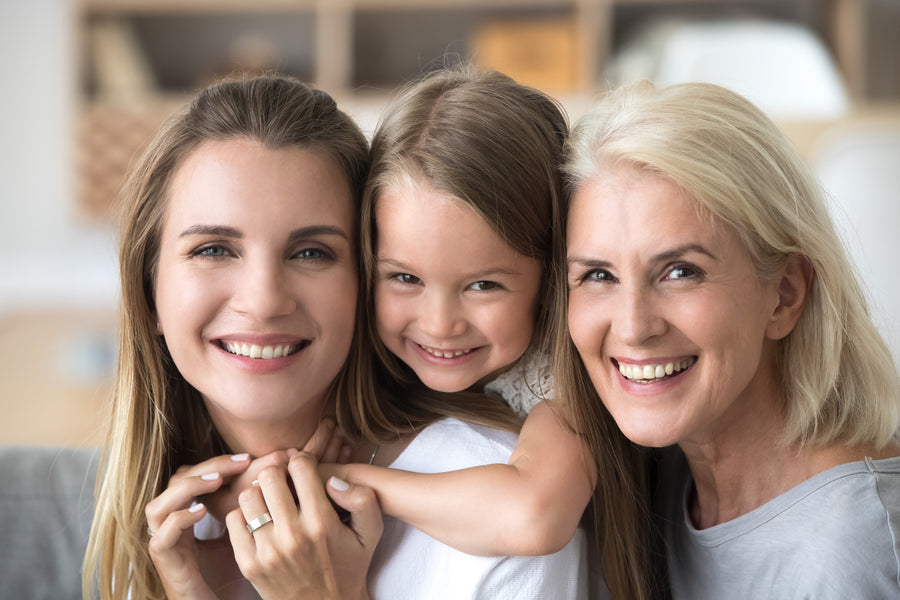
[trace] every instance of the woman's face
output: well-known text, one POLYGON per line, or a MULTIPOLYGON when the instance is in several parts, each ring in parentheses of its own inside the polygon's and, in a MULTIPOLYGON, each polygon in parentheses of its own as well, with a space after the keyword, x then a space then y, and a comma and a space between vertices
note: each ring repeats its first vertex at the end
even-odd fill
POLYGON ((431 389, 453 392, 481 386, 514 363, 528 348, 533 333, 542 274, 540 262, 509 247, 474 210, 460 199, 439 191, 427 182, 420 181, 387 186, 379 195, 375 213, 378 233, 375 297, 377 330, 385 346, 414 370, 423 383, 431 389))
POLYGON ((218 428, 230 429, 241 423, 280 424, 315 423, 327 389, 347 357, 354 327, 357 286, 351 193, 342 170, 326 155, 294 147, 271 150, 250 139, 206 142, 194 151, 172 176, 154 292, 159 326, 175 364, 187 381, 201 393, 218 428))
POLYGON ((746 422, 743 417, 753 414, 762 394, 771 393, 774 380, 771 369, 772 344, 766 332, 779 299, 775 283, 760 281, 743 242, 733 228, 702 212, 679 188, 662 178, 628 167, 618 167, 583 185, 574 195, 568 221, 567 241, 570 333, 598 393, 626 436, 640 445, 660 447, 675 443, 706 442, 746 422))

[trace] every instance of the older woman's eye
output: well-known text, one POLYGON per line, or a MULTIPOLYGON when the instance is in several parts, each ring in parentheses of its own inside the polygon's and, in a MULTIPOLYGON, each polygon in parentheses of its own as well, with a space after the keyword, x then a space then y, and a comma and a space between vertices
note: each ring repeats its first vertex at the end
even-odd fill
POLYGON ((602 269, 593 269, 582 275, 581 280, 582 282, 593 283, 605 283, 614 281, 615 279, 609 271, 602 269))
POLYGON ((695 266, 687 264, 679 264, 671 267, 666 274, 667 279, 675 280, 690 279, 697 278, 703 275, 703 271, 695 266))

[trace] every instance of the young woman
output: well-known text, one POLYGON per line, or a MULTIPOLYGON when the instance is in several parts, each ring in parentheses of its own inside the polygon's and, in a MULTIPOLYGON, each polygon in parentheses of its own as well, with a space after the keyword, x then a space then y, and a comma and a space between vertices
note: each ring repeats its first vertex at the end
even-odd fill
MULTIPOLYGON (((333 413, 332 386, 341 377, 353 336, 358 284, 356 252, 358 201, 367 169, 367 144, 359 130, 328 96, 291 79, 274 75, 219 83, 201 92, 186 111, 167 122, 134 169, 122 194, 123 210, 120 253, 122 299, 118 377, 109 439, 99 482, 94 523, 84 569, 84 597, 120 598, 284 597, 283 590, 306 591, 318 597, 367 597, 363 574, 382 528, 373 495, 338 482, 328 488, 330 498, 353 513, 348 526, 341 523, 318 480, 314 460, 294 449, 305 447, 324 416, 333 413), (223 492, 251 469, 259 485, 230 493, 226 502, 203 504, 208 493, 223 492), (289 454, 296 454, 288 467, 297 500, 293 497, 284 468, 289 454)), ((328 442, 309 446, 320 451, 328 442)))

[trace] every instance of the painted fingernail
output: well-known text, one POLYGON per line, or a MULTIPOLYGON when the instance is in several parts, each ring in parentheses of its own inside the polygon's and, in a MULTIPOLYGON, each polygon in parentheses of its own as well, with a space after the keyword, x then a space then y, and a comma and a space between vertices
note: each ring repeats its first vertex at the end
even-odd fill
POLYGON ((345 491, 349 489, 350 485, 349 483, 345 481, 334 476, 329 479, 329 485, 333 488, 339 491, 345 491))
POLYGON ((188 508, 189 512, 194 513, 198 512, 204 508, 204 504, 202 503, 195 503, 197 504, 193 504, 189 509, 188 508))
POLYGON ((245 461, 249 458, 249 454, 247 453, 240 453, 242 454, 231 455, 231 460, 235 462, 240 462, 245 461))
POLYGON ((212 481, 218 479, 219 475, 218 471, 213 473, 208 473, 201 476, 201 479, 208 481, 212 481))

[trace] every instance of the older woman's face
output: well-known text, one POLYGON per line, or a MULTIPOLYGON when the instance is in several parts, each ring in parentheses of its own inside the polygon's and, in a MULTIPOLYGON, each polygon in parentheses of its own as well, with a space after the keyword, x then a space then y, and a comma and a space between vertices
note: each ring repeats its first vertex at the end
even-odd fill
POLYGON ((679 188, 667 181, 629 167, 619 167, 582 186, 574 196, 568 220, 569 328, 596 390, 626 436, 638 444, 657 447, 684 442, 703 443, 745 423, 744 415, 752 414, 761 394, 772 394, 774 382, 770 365, 773 350, 766 331, 779 300, 776 285, 760 281, 743 242, 732 228, 700 212, 679 188))
POLYGON ((325 155, 293 147, 272 150, 248 139, 207 142, 192 153, 173 176, 162 235, 155 296, 161 333, 180 372, 203 396, 217 425, 250 422, 288 424, 300 422, 319 412, 325 393, 347 356, 353 332, 357 290, 351 193, 342 171, 325 155))

